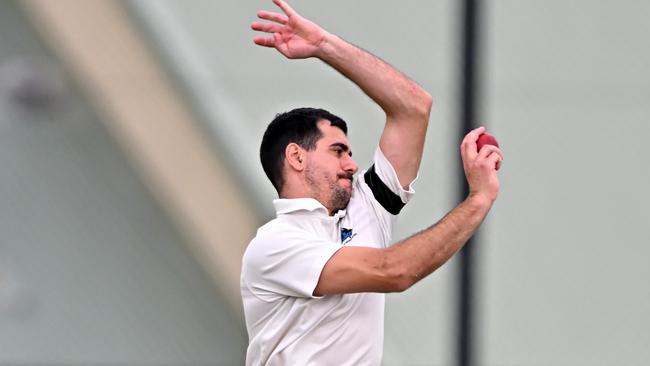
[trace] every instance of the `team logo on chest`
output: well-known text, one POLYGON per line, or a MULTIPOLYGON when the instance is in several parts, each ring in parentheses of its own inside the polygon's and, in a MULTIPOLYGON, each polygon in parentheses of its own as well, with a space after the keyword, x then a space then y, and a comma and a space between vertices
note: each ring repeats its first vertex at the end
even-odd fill
POLYGON ((353 233, 352 229, 342 228, 341 229, 341 240, 342 244, 344 244, 348 242, 355 236, 356 236, 356 233, 353 233))

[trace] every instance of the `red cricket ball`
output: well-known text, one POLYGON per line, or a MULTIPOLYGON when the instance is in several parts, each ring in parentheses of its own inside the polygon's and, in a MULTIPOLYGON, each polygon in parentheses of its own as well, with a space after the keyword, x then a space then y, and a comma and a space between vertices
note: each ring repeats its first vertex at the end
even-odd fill
POLYGON ((477 151, 481 151, 479 150, 485 145, 492 145, 498 147, 499 147, 499 145, 495 137, 492 135, 488 133, 482 133, 479 137, 477 141, 477 151))

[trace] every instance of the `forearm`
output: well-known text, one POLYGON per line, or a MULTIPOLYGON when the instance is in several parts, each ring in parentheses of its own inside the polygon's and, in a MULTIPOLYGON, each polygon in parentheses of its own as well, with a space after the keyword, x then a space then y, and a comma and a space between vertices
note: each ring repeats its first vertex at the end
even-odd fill
POLYGON ((431 96, 415 82, 379 58, 362 49, 351 44, 335 35, 327 33, 317 52, 316 56, 356 84, 372 99, 382 108, 388 117, 416 116, 426 124, 431 106, 431 96))
POLYGON ((476 196, 471 196, 450 212, 441 220, 429 228, 387 249, 386 262, 387 270, 401 279, 401 289, 404 290, 431 273, 448 261, 467 241, 475 232, 486 216, 493 202, 476 196))

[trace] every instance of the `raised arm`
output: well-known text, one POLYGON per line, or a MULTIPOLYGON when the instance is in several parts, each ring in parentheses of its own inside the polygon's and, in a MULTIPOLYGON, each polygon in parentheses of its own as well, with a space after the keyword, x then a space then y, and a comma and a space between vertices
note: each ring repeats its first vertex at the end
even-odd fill
POLYGON ((338 71, 357 85, 382 108, 386 115, 386 122, 379 144, 382 151, 395 169, 401 185, 407 187, 417 175, 422 156, 425 136, 432 102, 431 96, 416 83, 379 58, 361 49, 326 31, 316 24, 302 17, 282 0, 272 0, 282 9, 283 13, 263 11, 258 12, 258 17, 271 23, 253 22, 252 29, 272 34, 268 37, 255 37, 253 42, 262 46, 275 48, 289 59, 317 57, 338 71))
POLYGON ((458 251, 473 234, 487 214, 498 194, 499 184, 497 173, 502 160, 501 151, 496 146, 485 145, 478 153, 476 142, 480 134, 485 130, 481 127, 467 134, 461 145, 461 154, 466 175, 470 188, 470 193, 466 200, 455 208, 436 224, 421 232, 386 249, 349 246, 343 247, 333 255, 324 267, 313 294, 320 295, 360 292, 396 292, 403 291, 441 266, 458 251))

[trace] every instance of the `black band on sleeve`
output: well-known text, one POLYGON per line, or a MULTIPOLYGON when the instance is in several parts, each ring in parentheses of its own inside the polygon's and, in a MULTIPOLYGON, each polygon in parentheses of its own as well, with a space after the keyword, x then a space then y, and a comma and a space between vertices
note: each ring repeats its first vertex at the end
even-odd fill
POLYGON ((405 205, 399 196, 389 189, 376 173, 374 163, 364 175, 365 182, 371 190, 376 200, 390 213, 394 215, 397 215, 405 205))

